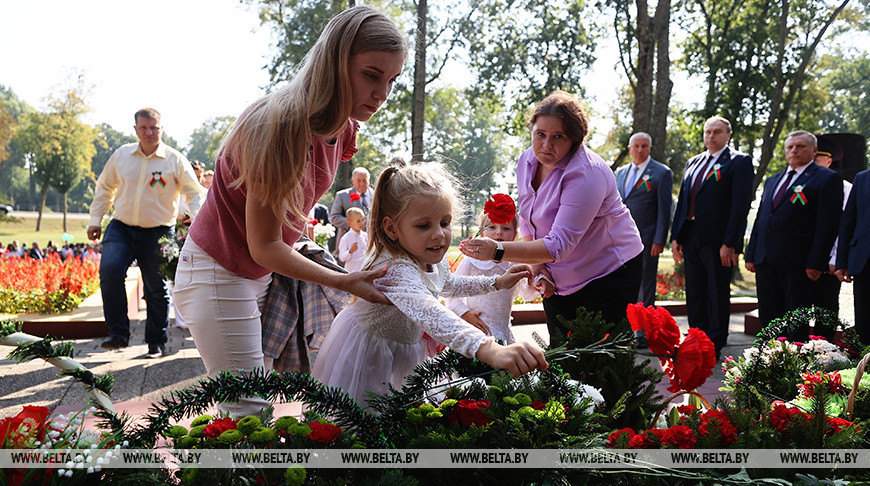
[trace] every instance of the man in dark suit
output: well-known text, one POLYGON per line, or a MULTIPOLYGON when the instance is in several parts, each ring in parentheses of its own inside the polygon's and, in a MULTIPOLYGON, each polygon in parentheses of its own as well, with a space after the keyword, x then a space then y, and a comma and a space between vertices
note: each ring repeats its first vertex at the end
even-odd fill
POLYGON ((369 186, 370 174, 368 170, 362 167, 356 167, 352 174, 352 187, 338 192, 336 196, 329 215, 329 221, 336 229, 336 233, 334 253, 337 255, 337 246, 342 236, 350 230, 346 216, 346 211, 351 207, 360 207, 367 216, 373 200, 373 192, 369 186))
POLYGON ((727 145, 732 134, 730 121, 715 115, 706 121, 704 127, 704 145, 708 150, 688 160, 682 181, 671 233, 674 261, 679 264, 685 259, 685 269, 688 319, 690 326, 699 328, 709 335, 715 346, 718 358, 727 341, 730 312, 730 282, 742 248, 748 213, 753 197, 753 168, 750 156, 730 149, 727 145))
MULTIPOLYGON (((759 317, 763 327, 791 310, 812 306, 819 278, 828 268, 828 260, 839 226, 843 198, 842 179, 836 172, 813 163, 817 148, 816 136, 806 131, 796 131, 789 134, 785 142, 787 169, 771 176, 765 181, 764 190, 745 256, 745 267, 755 273, 759 306, 759 317)), ((791 331, 789 337, 804 342, 808 336, 808 327, 791 331)))
POLYGON ((862 343, 870 343, 870 264, 870 194, 870 170, 864 170, 856 175, 842 216, 837 253, 836 274, 841 281, 853 283, 853 290, 855 310, 855 328, 862 343))
POLYGON ((639 132, 631 136, 629 143, 629 151, 633 162, 619 169, 616 174, 617 186, 624 203, 628 208, 639 230, 644 247, 642 262, 641 283, 638 300, 647 306, 655 304, 656 290, 656 279, 659 256, 664 249, 671 220, 672 192, 673 180, 670 168, 650 157, 652 143, 651 138, 647 133, 639 132))
MULTIPOLYGON (((837 241, 835 241, 828 264, 828 271, 822 274, 817 283, 816 295, 814 299, 814 306, 831 311, 839 316, 839 298, 841 283, 835 274, 837 241)), ((834 140, 824 135, 816 135, 818 147, 816 153, 814 162, 822 167, 830 168, 834 162, 839 162, 843 157, 842 149, 834 140)), ((844 210, 852 184, 844 179, 843 184, 843 202, 844 210)), ((826 329, 820 333, 817 329, 816 334, 822 335, 832 342, 836 330, 826 329)))

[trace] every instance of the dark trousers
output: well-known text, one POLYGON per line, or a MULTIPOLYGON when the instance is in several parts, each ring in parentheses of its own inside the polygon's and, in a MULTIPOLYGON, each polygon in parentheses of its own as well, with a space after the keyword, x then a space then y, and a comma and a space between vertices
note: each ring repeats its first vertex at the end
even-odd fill
POLYGON ((722 266, 719 247, 701 246, 697 240, 697 235, 692 235, 690 228, 687 240, 683 245, 683 255, 685 266, 686 301, 689 326, 702 329, 715 345, 717 353, 727 344, 730 316, 730 284, 734 268, 722 266))
POLYGON ((870 270, 866 270, 859 274, 852 276, 853 280, 853 288, 855 308, 855 328, 859 335, 860 341, 865 344, 870 344, 870 270))
POLYGON ((641 256, 638 255, 607 275, 592 281, 579 290, 569 295, 556 295, 543 299, 543 305, 547 320, 548 329, 551 336, 556 332, 565 335, 568 330, 556 318, 560 315, 569 321, 576 318, 577 308, 582 307, 591 312, 601 312, 605 321, 617 324, 626 318, 626 309, 629 303, 635 303, 640 285, 640 272, 642 267, 641 256))
MULTIPOLYGON (((806 269, 792 266, 775 265, 766 262, 756 265, 756 275, 757 293, 759 305, 759 316, 762 326, 766 326, 775 319, 781 317, 789 311, 801 308, 810 307, 816 294, 817 283, 809 279, 806 274, 806 269)), ((793 340, 806 341, 808 337, 808 326, 791 331, 787 337, 793 340)))
POLYGON ((163 236, 173 235, 174 230, 170 227, 141 228, 127 225, 117 220, 113 220, 108 224, 102 243, 103 247, 100 266, 100 286, 103 302, 104 315, 112 337, 117 337, 128 340, 130 335, 130 324, 127 312, 128 307, 125 283, 127 271, 134 259, 138 262, 144 285, 147 313, 145 340, 147 344, 165 344, 167 340, 166 328, 168 327, 169 301, 169 293, 167 284, 159 270, 161 262, 158 240, 163 236))
POLYGON ((647 306, 655 305, 657 284, 657 272, 659 256, 650 256, 651 245, 645 247, 641 254, 642 258, 642 265, 640 287, 637 299, 637 302, 641 302, 647 306))
MULTIPOLYGON (((813 303, 817 307, 830 311, 835 315, 839 315, 839 296, 841 287, 841 283, 836 275, 829 273, 824 273, 816 283, 816 290, 813 303)), ((833 341, 837 329, 827 326, 820 328, 817 323, 815 329, 815 333, 824 337, 829 341, 833 341)))

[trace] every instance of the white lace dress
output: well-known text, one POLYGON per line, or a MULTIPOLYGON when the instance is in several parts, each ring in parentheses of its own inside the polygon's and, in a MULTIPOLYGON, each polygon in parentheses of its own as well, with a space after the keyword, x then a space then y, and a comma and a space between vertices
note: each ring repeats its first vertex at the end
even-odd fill
POLYGON ((330 386, 340 387, 365 407, 368 392, 385 393, 388 382, 398 388, 403 384, 407 375, 427 357, 426 344, 421 340, 424 332, 467 357, 473 357, 482 343, 491 338, 464 321, 438 301, 438 296, 466 296, 495 291, 495 277, 454 277, 443 260, 429 272, 423 272, 416 263, 405 257, 392 258, 381 256, 375 263, 375 269, 387 264, 388 268, 386 276, 373 282, 394 305, 373 304, 360 299, 340 312, 333 322, 312 368, 312 376, 330 386))
MULTIPOLYGON (((513 288, 498 290, 490 294, 446 299, 446 306, 460 317, 469 310, 481 312, 480 318, 489 328, 493 336, 503 340, 507 343, 514 343, 515 339, 511 330, 511 309, 513 302, 517 295, 521 296, 526 300, 531 300, 541 295, 538 291, 528 285, 527 280, 523 279, 513 288)), ((455 273, 456 276, 499 276, 505 273, 513 264, 509 262, 503 262, 483 261, 465 257, 461 262, 455 273)))

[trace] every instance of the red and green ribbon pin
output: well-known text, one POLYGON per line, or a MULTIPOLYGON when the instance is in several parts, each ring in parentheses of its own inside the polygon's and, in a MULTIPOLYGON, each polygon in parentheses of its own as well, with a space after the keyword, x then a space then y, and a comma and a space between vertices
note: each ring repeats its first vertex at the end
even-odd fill
POLYGON ((636 189, 641 187, 645 187, 647 192, 651 192, 651 187, 649 181, 650 176, 646 173, 636 184, 634 187, 636 189))
POLYGON ((160 171, 155 171, 153 172, 152 173, 152 178, 149 184, 149 186, 153 188, 157 183, 161 184, 164 187, 166 187, 166 183, 164 179, 162 177, 162 172, 160 171))
POLYGON ((803 186, 799 185, 793 188, 793 193, 790 198, 790 202, 795 205, 798 200, 802 205, 806 205, 808 201, 806 196, 803 192, 803 186))
POLYGON ((721 178, 721 165, 717 163, 713 165, 713 170, 706 175, 705 181, 710 179, 711 177, 715 177, 716 181, 719 181, 721 178))

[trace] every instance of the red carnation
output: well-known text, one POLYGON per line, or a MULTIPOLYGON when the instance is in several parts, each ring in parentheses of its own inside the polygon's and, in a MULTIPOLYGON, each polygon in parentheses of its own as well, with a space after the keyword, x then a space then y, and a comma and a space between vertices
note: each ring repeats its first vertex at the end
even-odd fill
POLYGON ((770 415, 770 422, 772 427, 783 433, 787 432, 790 426, 800 420, 805 420, 808 416, 798 408, 792 408, 786 407, 784 404, 780 404, 775 406, 770 415))
POLYGON ((696 407, 692 405, 682 405, 677 407, 677 409, 680 414, 687 415, 692 414, 696 409, 696 407))
POLYGON ((215 419, 215 421, 207 426, 203 430, 203 435, 208 438, 218 438, 223 432, 236 429, 237 427, 238 420, 234 420, 228 417, 215 419))
POLYGON ((328 443, 334 441, 340 436, 342 429, 336 425, 323 423, 314 421, 316 422, 309 423, 308 426, 312 431, 306 437, 317 442, 324 443, 328 443))
POLYGON ((458 401, 454 407, 453 411, 448 419, 451 424, 458 422, 465 426, 475 425, 481 427, 494 421, 483 412, 488 409, 491 402, 487 400, 476 401, 464 399, 458 401))
POLYGON ((531 405, 530 405, 533 409, 538 410, 544 410, 546 406, 546 403, 538 401, 532 401, 531 405))
POLYGON ((703 385, 708 377, 712 375, 712 369, 716 362, 715 347, 707 335, 702 331, 696 328, 690 328, 686 337, 677 349, 672 368, 667 368, 666 371, 671 378, 671 386, 667 389, 674 393, 684 390, 693 390, 703 385))
POLYGON ((352 203, 360 200, 361 199, 361 195, 358 193, 350 193, 349 196, 350 202, 352 203))
POLYGON ((618 448, 623 449, 629 447, 630 442, 636 435, 632 428, 623 428, 613 432, 609 435, 606 447, 611 448, 618 448))
POLYGON ((50 409, 45 407, 28 405, 23 407, 23 410, 14 417, 10 417, 0 420, 0 447, 13 448, 21 448, 25 447, 25 442, 30 439, 42 440, 45 434, 45 422, 50 413, 50 409))
POLYGON ((648 432, 641 434, 637 434, 629 440, 629 448, 634 449, 652 449, 657 447, 656 443, 650 438, 655 435, 648 432))
POLYGON ((508 195, 499 193, 491 196, 485 203, 484 208, 484 212, 493 224, 507 224, 514 220, 516 213, 516 206, 512 198, 508 195))
POLYGON ((642 331, 647 341, 650 351, 659 356, 673 356, 680 339, 680 329, 671 315, 665 308, 652 306, 646 307, 642 304, 629 304, 626 309, 627 317, 634 331, 642 331))
POLYGON ((718 410, 711 410, 701 415, 701 423, 699 427, 699 433, 701 437, 708 437, 717 428, 720 441, 719 445, 725 447, 737 440, 737 430, 730 421, 725 412, 718 410))
POLYGON ((687 426, 683 425, 675 425, 666 430, 662 437, 662 444, 668 446, 673 446, 682 449, 690 449, 695 447, 697 439, 693 430, 687 426))

